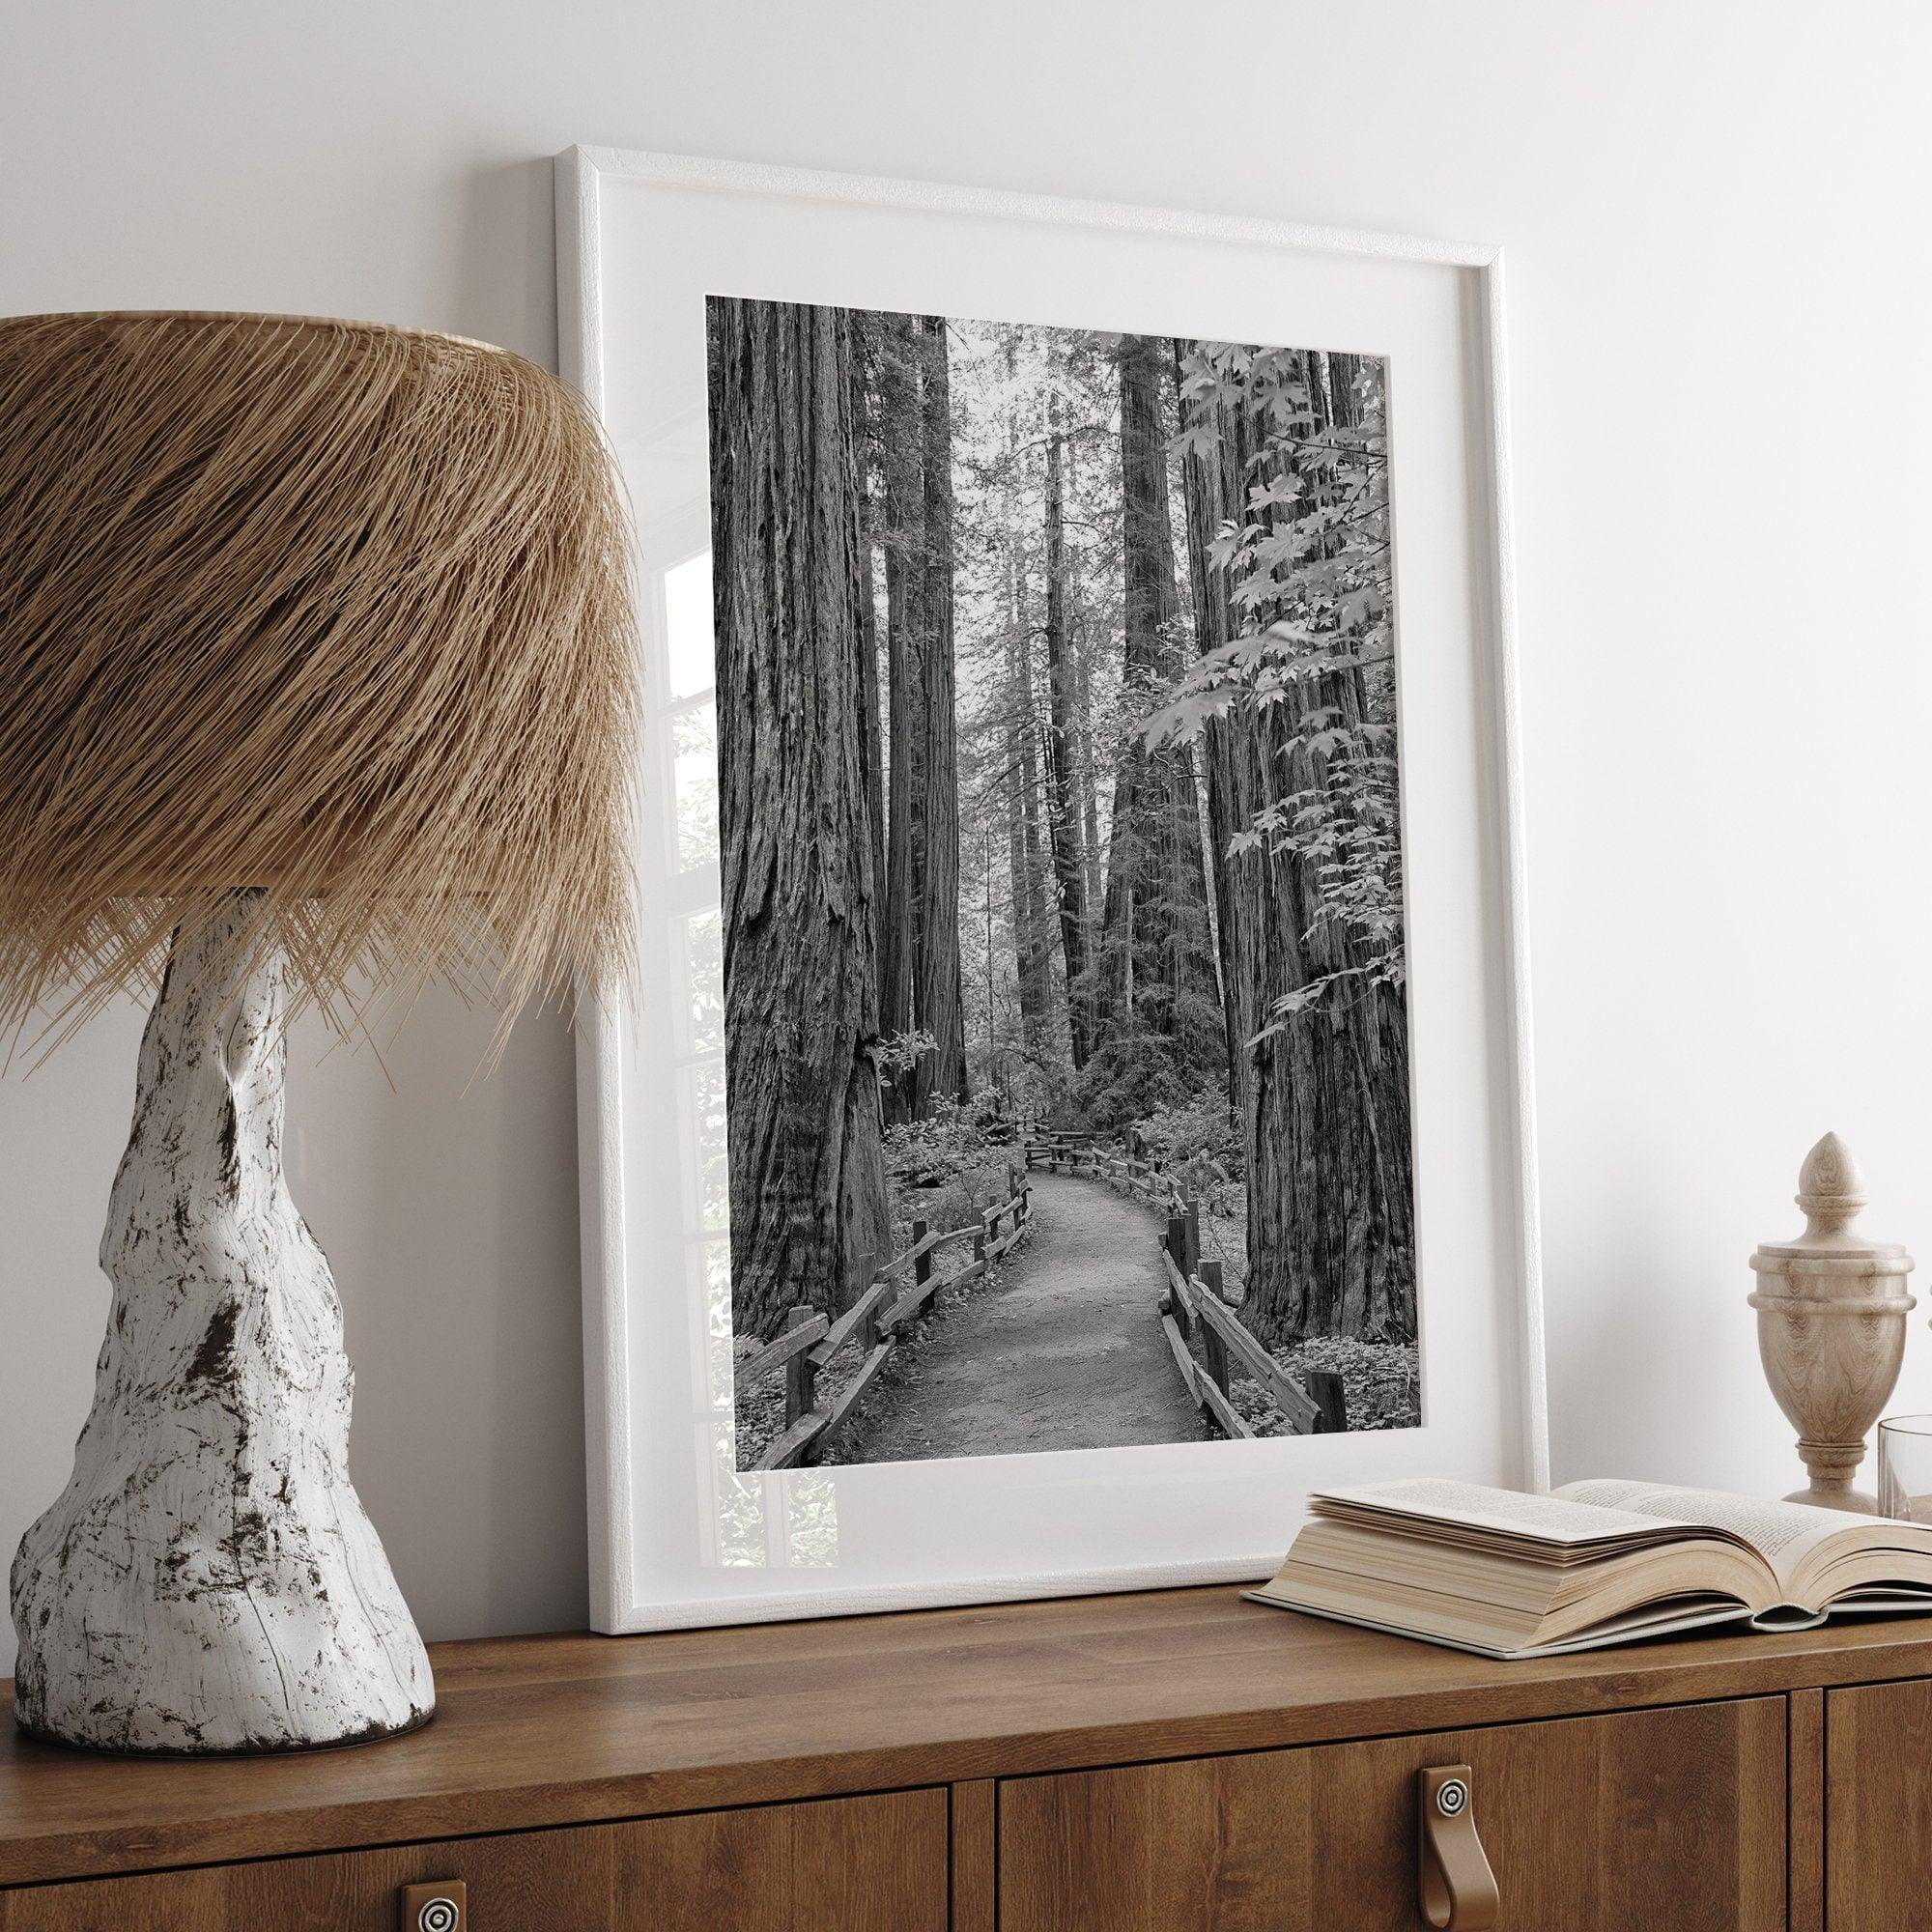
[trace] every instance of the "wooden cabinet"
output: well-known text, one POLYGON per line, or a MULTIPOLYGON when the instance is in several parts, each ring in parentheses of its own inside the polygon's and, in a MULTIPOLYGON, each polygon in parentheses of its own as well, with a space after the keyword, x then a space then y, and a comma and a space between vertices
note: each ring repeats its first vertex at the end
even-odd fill
POLYGON ((1701 1932, 1775 1932, 1785 1925, 1784 1699, 1763 1699, 1009 1780, 999 1794, 1000 1932, 1383 1932, 1416 1923, 1416 1772, 1432 1765, 1468 1765, 1475 1825, 1500 1888, 1503 1926, 1596 1932, 1680 1926, 1701 1932))
POLYGON ((608 1639, 574 1635, 434 1646, 440 1708, 425 1730, 377 1747, 280 1758, 180 1763, 119 1760, 47 1748, 0 1727, 0 1932, 393 1932, 405 1885, 462 1879, 471 1932, 1427 1932, 1417 1907, 1417 1773, 1466 1764, 1475 1824, 1500 1889, 1503 1932, 1932 1932, 1932 1619, 1861 1622, 1813 1632, 1699 1637, 1513 1665, 1264 1609, 1212 1588, 608 1639))
POLYGON ((470 1932, 948 1932, 948 1807, 944 1791, 918 1792, 742 1809, 591 1828, 494 1835, 327 1856, 268 1861, 192 1871, 54 1885, 0 1893, 0 1932, 397 1932, 400 1889, 424 1881, 464 1880, 470 1932))
POLYGON ((1831 1691, 1826 1700, 1826 1920, 1832 1932, 1932 1932, 1932 1682, 1876 1684, 1831 1691))

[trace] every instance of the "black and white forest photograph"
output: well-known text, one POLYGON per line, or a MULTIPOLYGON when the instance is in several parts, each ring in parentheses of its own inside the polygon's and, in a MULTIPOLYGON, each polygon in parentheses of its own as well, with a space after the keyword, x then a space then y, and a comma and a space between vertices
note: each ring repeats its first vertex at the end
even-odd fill
POLYGON ((837 1465, 1417 1426, 1421 1413, 1385 364, 1370 355, 710 297, 707 328, 732 1354, 738 1468, 837 1465))

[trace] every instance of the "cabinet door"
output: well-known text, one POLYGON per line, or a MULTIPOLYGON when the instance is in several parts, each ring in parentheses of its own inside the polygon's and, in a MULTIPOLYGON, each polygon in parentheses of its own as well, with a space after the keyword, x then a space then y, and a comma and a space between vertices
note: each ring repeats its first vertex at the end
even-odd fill
POLYGON ((1501 1891, 1498 1932, 1777 1932, 1785 1925, 1785 1701, 1778 1697, 1009 1780, 999 1794, 1001 1932, 1397 1932, 1427 1925, 1417 1909, 1416 1772, 1429 1766, 1468 1764, 1475 1824, 1501 1891))
POLYGON ((1826 1896, 1829 1932, 1932 1932, 1932 1683, 1917 1680, 1829 1691, 1826 1703, 1826 1896))
POLYGON ((254 1862, 175 1873, 0 1890, 0 1932, 395 1932, 403 1886, 453 1878, 466 1882, 469 1932, 947 1932, 947 1799, 939 1790, 658 1819, 619 1825, 478 1837, 374 1851, 254 1862))

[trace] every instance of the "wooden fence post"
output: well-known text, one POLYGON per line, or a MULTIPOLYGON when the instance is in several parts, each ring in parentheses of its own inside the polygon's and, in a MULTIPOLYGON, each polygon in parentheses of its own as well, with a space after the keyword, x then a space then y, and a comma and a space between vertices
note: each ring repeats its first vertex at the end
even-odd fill
POLYGON ((1191 1277, 1199 1271, 1201 1256, 1199 1201, 1189 1197, 1185 1202, 1182 1212, 1184 1254, 1177 1258, 1181 1264, 1183 1273, 1191 1277))
MULTIPOLYGON (((1170 1214, 1167 1221, 1167 1232, 1162 1245, 1184 1279, 1190 1271, 1180 1265, 1184 1248, 1184 1223, 1179 1215, 1170 1214)), ((1191 1311, 1184 1296, 1170 1289, 1171 1313, 1181 1338, 1185 1341, 1191 1336, 1193 1324, 1191 1311)))
POLYGON ((1304 1385, 1321 1412, 1314 1424, 1314 1433, 1345 1433, 1348 1427, 1345 1387, 1342 1377, 1334 1372, 1312 1370, 1303 1373, 1304 1385))
POLYGON ((980 1230, 974 1235, 972 1246, 974 1264, 983 1265, 986 1255, 986 1236, 982 1223, 980 1230))
MULTIPOLYGON (((810 1350, 801 1350, 785 1363, 785 1425, 789 1429, 814 1406, 816 1368, 810 1359, 810 1350)), ((813 1320, 814 1311, 801 1307, 788 1311, 785 1325, 787 1329, 796 1328, 813 1320)))
MULTIPOLYGON (((1212 1321, 1203 1320, 1202 1334, 1208 1374, 1224 1396, 1229 1392, 1229 1359, 1226 1339, 1212 1321)), ((1216 1260, 1199 1264, 1198 1277, 1207 1293, 1218 1303, 1222 1301, 1222 1264, 1216 1260)))
MULTIPOLYGON (((915 1264, 915 1276, 917 1283, 923 1284, 929 1279, 931 1266, 931 1254, 929 1250, 918 1255, 915 1264)), ((913 1244, 916 1248, 925 1239, 928 1232, 928 1223, 922 1218, 912 1222, 913 1244)))

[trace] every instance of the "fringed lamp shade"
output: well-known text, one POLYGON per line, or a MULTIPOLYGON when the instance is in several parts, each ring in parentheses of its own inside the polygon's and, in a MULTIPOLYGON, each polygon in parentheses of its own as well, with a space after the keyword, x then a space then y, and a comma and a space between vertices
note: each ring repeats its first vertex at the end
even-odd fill
POLYGON ((637 690, 620 502, 597 426, 576 394, 522 357, 451 337, 336 321, 160 312, 0 320, 0 1022, 58 1001, 75 1018, 125 986, 156 981, 173 930, 201 930, 237 887, 256 887, 251 934, 287 952, 292 995, 344 1017, 343 991, 378 982, 411 992, 439 972, 480 986, 511 1013, 532 990, 615 977, 629 937, 625 816, 637 690))
POLYGON ((575 395, 518 356, 436 335, 326 320, 152 313, 0 320, 0 1024, 67 1030, 124 986, 159 983, 140 1051, 134 1121, 99 1254, 114 1294, 91 1408, 65 1492, 24 1535, 11 1573, 18 1721, 39 1734, 101 1749, 183 1753, 296 1748, 384 1737, 425 1721, 435 1703, 425 1651, 347 1472, 351 1378, 330 1269, 287 1192, 280 1157, 288 1011, 312 1001, 346 1027, 373 987, 411 995, 438 973, 497 1001, 507 1020, 533 990, 615 980, 629 949, 628 815, 637 688, 621 502, 599 432, 575 395))

